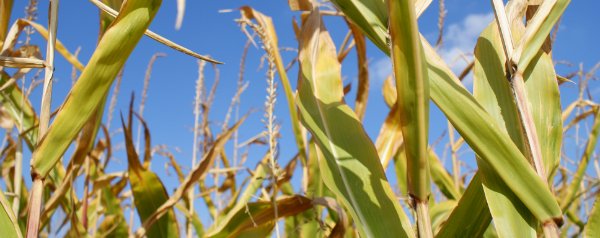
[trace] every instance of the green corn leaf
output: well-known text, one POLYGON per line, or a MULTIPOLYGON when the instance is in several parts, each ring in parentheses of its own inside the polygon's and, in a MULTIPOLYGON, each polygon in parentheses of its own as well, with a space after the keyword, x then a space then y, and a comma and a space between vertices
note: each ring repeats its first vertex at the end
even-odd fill
POLYGON ((461 193, 451 176, 445 168, 438 157, 433 150, 429 150, 429 162, 431 173, 431 177, 433 181, 440 190, 445 197, 453 200, 457 200, 461 197, 461 193))
MULTIPOLYGON (((144 168, 140 162, 138 155, 136 151, 132 136, 132 128, 133 100, 130 106, 130 113, 127 124, 123 121, 123 125, 127 154, 128 166, 128 177, 132 190, 134 199, 134 203, 141 221, 143 223, 163 204, 167 201, 169 197, 165 188, 158 176, 153 172, 144 168)), ((148 238, 157 237, 179 237, 179 231, 174 211, 171 208, 167 213, 155 222, 147 231, 148 238)), ((146 139, 145 156, 150 156, 150 141, 149 134, 145 122, 141 121, 144 126, 146 139)))
MULTIPOLYGON (((127 222, 123 213, 123 211, 120 205, 120 201, 115 193, 119 191, 114 188, 109 188, 102 189, 102 204, 106 209, 105 216, 104 220, 100 224, 98 231, 98 237, 121 237, 126 236, 129 234, 127 222)), ((124 182, 126 180, 121 180, 124 182)))
MULTIPOLYGON (((115 19, 115 18, 101 10, 99 10, 100 20, 100 32, 99 37, 101 38, 103 34, 109 27, 115 19)), ((104 4, 115 10, 120 11, 120 8, 122 4, 123 0, 101 0, 104 4)))
POLYGON ((493 218, 495 227, 500 237, 537 237, 536 230, 537 220, 499 177, 493 171, 484 161, 478 161, 478 166, 480 170, 482 183, 483 188, 487 202, 487 207, 493 218))
MULTIPOLYGON (((475 50, 475 61, 473 69, 474 75, 474 95, 486 110, 509 136, 518 147, 522 153, 526 153, 528 147, 526 144, 517 108, 514 102, 512 88, 505 74, 504 62, 506 61, 501 40, 495 21, 485 29, 478 40, 475 50)), ((512 237, 516 236, 531 237, 536 237, 535 218, 494 171, 485 161, 478 161, 478 167, 480 168, 486 200, 493 218, 496 229, 501 237, 512 237)), ((513 27, 513 37, 519 37, 518 28, 513 27)))
POLYGON ((335 193, 350 212, 361 234, 366 237, 386 237, 390 236, 413 237, 412 230, 407 218, 395 197, 387 181, 376 150, 353 111, 348 105, 344 104, 340 65, 338 61, 334 45, 323 25, 318 11, 313 11, 303 25, 300 37, 299 57, 300 67, 300 82, 298 88, 298 104, 300 109, 301 121, 312 134, 325 158, 319 158, 321 175, 326 186, 335 193))
POLYGON ((408 196, 408 183, 406 173, 407 175, 407 162, 405 150, 403 145, 401 145, 393 158, 394 162, 395 175, 396 175, 399 191, 401 196, 408 196))
POLYGON ((0 190, 0 228, 3 237, 19 237, 17 238, 23 237, 16 217, 13 212, 12 208, 9 202, 4 195, 4 193, 0 190))
POLYGON ((480 174, 476 174, 471 181, 465 192, 452 212, 435 237, 445 238, 443 237, 481 237, 489 226, 492 218, 488 208, 480 178, 480 174))
POLYGON ((585 225, 584 237, 589 238, 591 238, 600 237, 600 194, 597 194, 596 197, 592 210, 590 213, 586 226, 585 225))
POLYGON ((429 44, 424 44, 425 51, 428 56, 431 84, 432 98, 471 147, 476 152, 480 159, 486 162, 538 219, 542 221, 555 220, 560 224, 562 221, 561 212, 552 194, 549 190, 545 182, 540 179, 517 147, 506 133, 502 131, 494 120, 481 106, 466 89, 461 86, 458 81, 429 44))
MULTIPOLYGON (((496 118, 499 125, 503 125, 513 141, 522 151, 526 151, 525 139, 521 130, 519 115, 513 99, 511 88, 507 79, 505 65, 506 59, 497 26, 495 22, 486 28, 479 39, 475 50, 474 79, 474 95, 490 115, 496 118)), ((531 61, 531 66, 524 71, 525 88, 528 102, 530 106, 532 118, 535 125, 541 151, 544 167, 549 180, 554 176, 551 176, 559 164, 562 136, 562 126, 560 96, 553 63, 549 55, 540 51, 538 46, 537 54, 531 61)), ((524 28, 523 24, 519 21, 514 21, 512 25, 512 36, 516 39, 520 39, 524 28)))
POLYGON ((100 41, 96 50, 63 104, 47 133, 41 140, 32 157, 32 173, 38 176, 45 177, 59 160, 77 134, 103 101, 101 101, 110 89, 111 84, 149 25, 161 4, 161 0, 131 0, 126 2, 117 18, 100 41))
MULTIPOLYGON (((542 221, 555 220, 560 224, 562 220, 560 210, 552 194, 528 163, 523 155, 505 132, 501 130, 491 117, 464 87, 425 39, 421 37, 424 50, 428 64, 428 74, 430 82, 430 93, 432 99, 475 152, 498 174, 507 185, 538 219, 542 221)), ((349 19, 360 19, 366 17, 359 12, 344 11, 343 4, 352 4, 348 1, 339 0, 334 2, 344 13, 349 19)), ((386 25, 386 21, 376 21, 373 26, 357 24, 370 38, 375 36, 367 33, 386 25)), ((374 4, 383 7, 385 3, 374 0, 368 0, 370 6, 374 4)), ((379 38, 376 42, 385 42, 385 38, 379 38)), ((384 52, 389 54, 388 50, 384 47, 384 52)))
POLYGON ((446 200, 432 205, 430 211, 432 226, 434 233, 437 233, 440 229, 442 225, 447 219, 451 213, 458 203, 456 200, 446 200))
POLYGON ((562 133, 563 123, 561 113, 561 107, 559 86, 556 80, 556 75, 554 67, 554 63, 550 55, 543 52, 539 51, 538 55, 532 60, 529 67, 524 73, 524 78, 529 102, 539 141, 543 160, 547 176, 548 184, 552 184, 554 175, 559 166, 561 155, 561 149, 563 138, 563 131, 562 133))
POLYGON ((332 0, 331 2, 335 4, 347 17, 351 21, 360 28, 367 37, 382 51, 388 51, 389 47, 386 40, 388 33, 387 23, 388 21, 388 11, 384 0, 332 0))
MULTIPOLYGON (((1 91, 0 92, 0 96, 2 101, 2 105, 6 108, 9 114, 18 127, 16 128, 22 128, 22 131, 18 131, 21 133, 25 133, 24 138, 29 149, 33 151, 37 137, 37 128, 38 118, 28 98, 24 97, 23 93, 19 87, 15 84, 12 85, 1 91)), ((10 76, 3 71, 0 71, 0 85, 3 85, 10 80, 10 76)))

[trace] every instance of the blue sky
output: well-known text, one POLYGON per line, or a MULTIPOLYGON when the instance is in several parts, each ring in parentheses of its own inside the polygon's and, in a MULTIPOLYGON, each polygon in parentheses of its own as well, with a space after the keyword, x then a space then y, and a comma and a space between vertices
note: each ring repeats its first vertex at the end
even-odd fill
MULTIPOLYGON (((247 39, 233 20, 239 17, 238 11, 219 13, 221 9, 234 9, 244 5, 249 5, 273 18, 279 38, 279 47, 297 48, 292 27, 292 19, 298 15, 290 11, 286 1, 236 1, 230 0, 188 1, 185 16, 181 30, 174 29, 176 6, 175 0, 165 0, 150 29, 201 54, 208 54, 226 64, 218 66, 221 78, 211 116, 214 132, 218 132, 230 101, 235 92, 241 53, 247 39)), ((150 127, 153 145, 166 144, 182 165, 189 165, 191 161, 194 93, 198 70, 196 59, 175 51, 148 38, 143 38, 126 64, 124 77, 111 129, 112 132, 119 126, 118 115, 120 111, 126 112, 130 95, 134 90, 139 104, 146 67, 152 55, 159 52, 167 53, 166 57, 158 59, 154 64, 144 116, 150 127)), ((600 2, 574 0, 566 11, 561 24, 553 54, 554 60, 564 60, 576 64, 583 63, 584 69, 589 69, 600 60, 600 47, 596 44, 600 35, 598 29, 600 2)), ((447 14, 444 39, 445 43, 440 50, 441 55, 459 72, 466 63, 462 61, 451 62, 461 53, 471 53, 477 37, 493 18, 490 1, 446 0, 447 14)), ((58 37, 72 52, 81 46, 80 60, 85 64, 94 50, 98 32, 98 12, 94 5, 85 0, 77 1, 62 1, 60 6, 58 37)), ((266 85, 264 69, 259 69, 262 50, 251 46, 246 63, 245 80, 249 82, 249 89, 242 95, 241 114, 253 109, 258 109, 240 129, 240 142, 261 132, 264 128, 261 121, 266 85)), ((365 124, 366 130, 374 140, 384 119, 388 112, 380 92, 383 80, 391 70, 389 60, 370 43, 367 51, 370 62, 371 88, 365 124)), ((282 126, 280 159, 283 164, 296 153, 283 91, 279 86, 279 98, 276 110, 278 121, 282 126)), ((53 108, 58 108, 71 85, 71 68, 62 57, 57 56, 53 108)), ((421 32, 432 42, 437 38, 437 2, 436 0, 419 20, 421 32)), ((325 23, 338 47, 346 33, 345 25, 340 19, 325 16, 325 23)), ((446 128, 446 123, 439 110, 432 108, 430 141, 436 140, 446 128)), ((164 166, 166 159, 156 155, 152 167, 163 179, 169 191, 177 185, 175 178, 166 176, 164 166)), ((357 73, 354 51, 342 66, 345 83, 356 81, 357 73)), ((577 84, 561 86, 563 105, 576 97, 577 84)), ((265 148, 251 149, 247 167, 254 168, 256 160, 264 155, 265 148)), ((126 169, 126 159, 122 153, 115 153, 116 158, 110 169, 114 171, 126 169)), ((26 1, 15 1, 13 18, 22 17, 26 1)), ((38 22, 46 24, 47 1, 41 1, 38 22)), ((558 74, 565 75, 574 71, 577 67, 557 66, 558 74)), ((33 92, 32 103, 38 108, 42 88, 33 92)), ((206 73, 208 86, 213 83, 214 70, 207 66, 206 73)), ((295 52, 282 52, 285 62, 291 61, 295 52)), ((297 70, 295 66, 288 74, 294 86, 297 70)), ((45 45, 38 35, 33 35, 34 43, 40 44, 43 52, 45 45)), ((591 89, 598 96, 598 82, 593 82, 591 89)), ((122 134, 116 134, 114 141, 121 142, 122 134)), ((354 100, 355 90, 347 100, 350 104, 354 100)))

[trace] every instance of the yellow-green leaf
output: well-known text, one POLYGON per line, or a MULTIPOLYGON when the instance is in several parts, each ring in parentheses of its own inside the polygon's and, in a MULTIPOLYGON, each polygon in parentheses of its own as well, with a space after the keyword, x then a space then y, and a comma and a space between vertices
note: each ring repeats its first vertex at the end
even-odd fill
POLYGON ((596 197, 592 210, 590 213, 585 229, 585 231, 584 236, 587 238, 591 238, 600 237, 600 194, 597 194, 596 197))
POLYGON ((482 186, 479 174, 475 174, 469 185, 456 206, 435 237, 445 238, 443 237, 481 237, 489 226, 492 218, 487 205, 482 186))
POLYGON ((103 36, 89 62, 62 105, 60 110, 46 134, 41 140, 32 157, 32 173, 37 176, 46 177, 48 173, 55 165, 84 125, 103 101, 101 101, 107 93, 116 76, 148 27, 161 4, 161 0, 130 0, 125 3, 120 14, 103 36))
POLYGON ((334 192, 350 212, 361 234, 366 237, 386 237, 390 236, 407 237, 414 237, 413 232, 407 218, 395 197, 388 183, 375 148, 352 109, 343 102, 343 90, 341 76, 341 69, 333 42, 322 24, 319 12, 314 10, 304 23, 300 37, 299 57, 300 67, 300 82, 298 88, 298 102, 302 122, 311 133, 325 157, 319 159, 322 178, 327 187, 334 192))
MULTIPOLYGON (((132 191, 136 208, 141 221, 143 223, 169 199, 168 195, 166 190, 159 177, 153 172, 144 168, 140 162, 138 155, 136 151, 132 136, 132 107, 130 107, 130 113, 127 124, 123 121, 123 129, 125 137, 128 165, 128 176, 132 191)), ((174 211, 170 208, 167 213, 159 219, 148 229, 147 234, 149 238, 156 237, 179 237, 179 231, 174 211)), ((150 140, 145 123, 141 121, 145 129, 146 143, 145 156, 150 156, 150 140)))
MULTIPOLYGON (((33 108, 30 103, 29 99, 25 97, 20 89, 16 84, 13 84, 0 92, 0 96, 2 100, 2 104, 8 112, 14 122, 15 122, 20 133, 25 133, 24 138, 30 150, 33 150, 37 136, 37 128, 38 118, 33 108)), ((0 85, 4 85, 11 77, 2 70, 0 73, 0 85)))
MULTIPOLYGON (((428 74, 430 82, 430 96, 465 140, 478 155, 489 164, 508 186, 539 220, 545 221, 553 219, 560 223, 562 222, 561 213, 554 197, 545 184, 528 164, 523 155, 505 132, 501 130, 491 117, 464 87, 427 41, 421 36, 423 46, 428 64, 428 74)), ((372 25, 356 24, 377 44, 387 42, 384 37, 373 40, 377 35, 368 33, 386 26, 387 21, 373 21, 372 25)), ((348 18, 360 20, 365 18, 362 12, 355 11, 346 11, 344 7, 339 5, 348 4, 349 1, 337 0, 335 2, 348 18)), ((372 0, 366 0, 369 4, 363 6, 370 6, 374 9, 385 6, 384 1, 372 0)), ((385 47, 380 47, 385 53, 389 54, 389 50, 385 47)))
MULTIPOLYGON (((235 210, 231 212, 224 219, 221 225, 212 230, 207 232, 206 237, 216 238, 233 237, 268 237, 275 224, 275 218, 273 202, 269 201, 261 201, 259 202, 248 203, 241 209, 235 210)), ((313 207, 312 201, 305 197, 298 195, 277 199, 275 202, 278 213, 278 218, 282 218, 296 215, 313 207)))
POLYGON ((4 195, 4 193, 0 190, 0 228, 3 237, 19 237, 17 238, 23 237, 16 217, 13 212, 12 208, 9 202, 4 195))
POLYGON ((518 69, 525 71, 536 56, 538 52, 554 26, 561 17, 566 8, 570 2, 570 0, 546 0, 540 6, 537 12, 529 23, 522 39, 520 43, 516 46, 514 60, 518 60, 517 65, 518 69))

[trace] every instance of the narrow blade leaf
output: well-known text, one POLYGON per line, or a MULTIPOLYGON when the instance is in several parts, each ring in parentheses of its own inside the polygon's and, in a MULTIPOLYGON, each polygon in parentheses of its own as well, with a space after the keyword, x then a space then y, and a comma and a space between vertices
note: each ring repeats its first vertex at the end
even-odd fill
POLYGON ((103 101, 101 101, 109 90, 112 83, 120 70, 149 25, 161 4, 161 0, 132 0, 126 2, 121 13, 99 42, 98 46, 91 59, 67 97, 48 132, 41 140, 32 157, 32 173, 45 178, 49 172, 59 160, 77 134, 103 101))
POLYGON ((300 38, 300 47, 299 60, 300 64, 299 105, 302 123, 310 130, 325 158, 319 158, 321 173, 324 182, 342 201, 345 206, 350 212, 361 234, 366 237, 387 237, 392 236, 413 237, 412 230, 405 214, 397 201, 387 181, 376 150, 351 108, 343 102, 343 95, 340 66, 332 40, 322 24, 319 12, 315 10, 304 23, 300 38))

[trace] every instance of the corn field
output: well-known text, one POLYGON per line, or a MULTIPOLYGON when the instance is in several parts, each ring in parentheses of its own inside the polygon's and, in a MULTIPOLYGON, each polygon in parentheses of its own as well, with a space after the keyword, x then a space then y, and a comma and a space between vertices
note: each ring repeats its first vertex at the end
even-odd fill
POLYGON ((238 64, 219 59, 228 46, 183 45, 149 29, 152 22, 175 21, 175 29, 185 27, 187 15, 194 11, 186 0, 88 0, 95 11, 76 14, 98 14, 98 36, 80 35, 98 40, 87 62, 80 61, 78 46, 66 44, 56 34, 61 25, 59 10, 70 1, 48 0, 47 22, 38 20, 38 2, 29 0, 24 15, 13 0, 0 0, 0 125, 4 131, 0 151, 0 233, 4 237, 408 237, 600 237, 600 165, 596 148, 600 125, 600 107, 590 88, 600 63, 588 70, 556 71, 559 60, 552 55, 563 14, 571 0, 491 0, 487 4, 494 14, 478 37, 468 62, 458 75, 440 54, 446 13, 444 0, 289 0, 286 11, 295 16, 290 23, 275 25, 272 18, 249 5, 223 10, 240 30, 238 37, 247 40, 240 60, 239 78, 218 78, 221 64, 238 64), (162 145, 152 145, 153 127, 161 121, 149 121, 143 116, 153 64, 167 54, 155 53, 150 59, 140 93, 123 97, 119 92, 127 62, 148 60, 129 56, 145 37, 174 54, 181 54, 199 63, 196 83, 177 81, 182 87, 196 90, 189 117, 194 119, 191 157, 182 158, 162 145), (419 29, 418 19, 432 5, 437 3, 439 36, 436 42, 429 42, 419 29), (371 51, 385 55, 392 70, 380 89, 370 89, 375 76, 369 67, 371 51), (372 136, 365 131, 367 106, 377 102, 385 104, 378 135, 372 136), (244 78, 245 64, 260 61, 261 84, 262 95, 244 94, 250 82, 244 78), (219 80, 236 91, 223 118, 211 114, 215 101, 222 100, 217 92, 219 80), (293 33, 298 44, 291 49, 278 43, 283 26, 293 33), (155 17, 162 4, 177 5, 175 19, 155 17), (243 111, 241 107, 249 97, 265 97, 261 108, 243 111), (72 71, 72 83, 56 82, 55 73, 72 71), (260 120, 261 132, 255 135, 240 134, 256 125, 248 120, 260 120), (356 69, 357 81, 347 81, 341 67, 356 69), (56 67, 55 59, 64 59, 73 68, 56 67), (576 95, 561 95, 565 87, 577 88, 576 95), (333 21, 340 21, 343 29, 328 30, 333 21), (67 94, 62 98, 52 93, 66 86, 67 94), (294 146, 292 154, 281 149, 284 142, 294 146), (263 57, 246 57, 252 47, 263 57), (206 72, 212 70, 215 77, 211 87, 206 72), (127 101, 128 107, 118 108, 116 101, 127 101), (167 175, 158 172, 163 161, 167 175), (444 117, 430 116, 437 109, 444 117), (333 40, 344 36, 342 44, 333 40), (472 76, 472 86, 464 81, 472 76))

